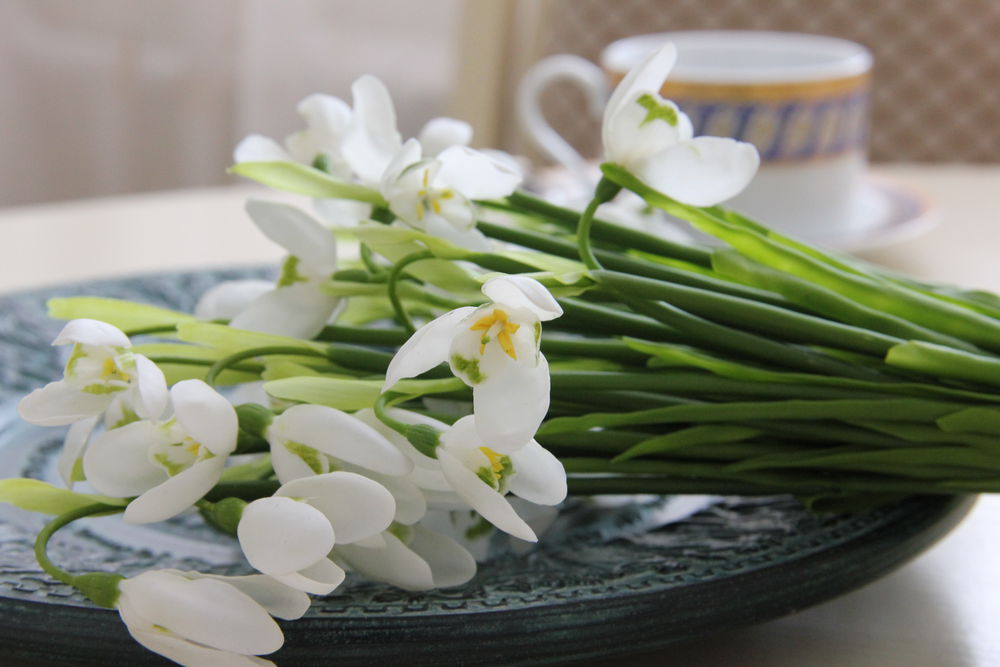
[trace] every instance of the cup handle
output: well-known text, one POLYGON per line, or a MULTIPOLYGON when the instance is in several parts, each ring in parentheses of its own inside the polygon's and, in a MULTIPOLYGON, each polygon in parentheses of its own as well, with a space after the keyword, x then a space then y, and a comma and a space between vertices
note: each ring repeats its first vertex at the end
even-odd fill
POLYGON ((587 161, 561 136, 556 132, 544 117, 541 107, 541 94, 551 83, 562 80, 568 81, 580 87, 585 94, 590 113, 595 118, 600 118, 609 95, 605 74, 599 67, 587 60, 578 56, 563 54, 546 57, 530 68, 522 78, 518 87, 516 108, 517 116, 521 130, 547 157, 567 168, 579 181, 589 187, 593 185, 593 178, 589 173, 587 161))

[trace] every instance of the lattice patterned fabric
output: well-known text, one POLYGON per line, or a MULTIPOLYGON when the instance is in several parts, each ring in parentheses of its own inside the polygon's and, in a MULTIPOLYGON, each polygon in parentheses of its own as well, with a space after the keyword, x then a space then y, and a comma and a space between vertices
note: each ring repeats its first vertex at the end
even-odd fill
MULTIPOLYGON (((542 54, 575 53, 597 62, 603 45, 629 35, 675 30, 706 29, 758 29, 816 33, 846 38, 866 45, 875 54, 874 89, 870 154, 873 161, 960 162, 1000 162, 1000 2, 993 0, 572 0, 555 0, 543 33, 542 54)), ((598 155, 597 122, 580 113, 581 99, 569 86, 558 85, 545 95, 544 108, 553 125, 587 155, 598 155)))

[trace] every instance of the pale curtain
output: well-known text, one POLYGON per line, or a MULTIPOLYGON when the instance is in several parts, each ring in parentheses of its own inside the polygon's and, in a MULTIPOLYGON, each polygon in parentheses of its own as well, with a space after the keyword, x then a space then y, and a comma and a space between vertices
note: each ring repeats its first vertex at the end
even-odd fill
POLYGON ((429 116, 444 113, 456 65, 455 50, 462 0, 381 0, 363 3, 349 0, 86 0, 4 0, 0 5, 0 206, 69 198, 222 183, 234 144, 249 131, 282 137, 299 127, 294 108, 298 100, 311 92, 327 92, 349 99, 349 83, 361 73, 374 73, 387 83, 395 96, 402 131, 412 135, 429 116))

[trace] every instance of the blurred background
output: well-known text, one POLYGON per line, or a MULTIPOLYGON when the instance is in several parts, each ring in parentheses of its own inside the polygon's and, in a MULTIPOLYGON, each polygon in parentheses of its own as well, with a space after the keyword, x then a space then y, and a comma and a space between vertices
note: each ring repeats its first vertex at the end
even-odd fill
MULTIPOLYGON (((474 123, 477 143, 531 154, 517 131, 512 110, 516 82, 528 66, 551 53, 573 53, 595 60, 606 43, 632 34, 685 29, 742 28, 796 31, 845 37, 868 46, 876 56, 871 157, 876 162, 1000 163, 1000 3, 990 0, 670 0, 383 0, 362 3, 348 0, 237 0, 145 2, 130 0, 3 0, 0 9, 0 207, 135 192, 231 183, 224 172, 236 142, 251 131, 280 139, 301 126, 294 105, 310 92, 327 92, 350 100, 349 82, 367 71, 383 79, 394 95, 402 134, 412 136, 429 117, 448 113, 474 123)), ((546 117, 586 155, 597 155, 598 123, 585 112, 577 89, 567 86, 546 93, 546 117)))

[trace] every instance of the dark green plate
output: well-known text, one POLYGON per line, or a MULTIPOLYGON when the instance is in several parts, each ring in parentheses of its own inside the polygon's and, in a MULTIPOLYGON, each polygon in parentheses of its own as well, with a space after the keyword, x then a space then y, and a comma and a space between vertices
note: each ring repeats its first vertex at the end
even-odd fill
MULTIPOLYGON (((285 625, 286 647, 270 657, 280 665, 361 664, 381 660, 411 664, 530 664, 597 658, 650 650, 683 640, 776 618, 841 594, 886 574, 929 546, 956 525, 972 505, 971 498, 919 497, 851 517, 810 515, 789 497, 634 497, 625 502, 571 501, 538 546, 523 554, 500 536, 491 544, 491 558, 464 587, 418 594, 349 578, 332 596, 317 600, 305 618, 285 625)), ((0 507, 0 657, 21 664, 137 665, 159 660, 130 640, 116 613, 91 606, 69 588, 40 573, 32 555, 32 541, 44 518, 4 505, 0 507)), ((230 271, 175 274, 99 282, 0 297, 0 436, 0 476, 27 476, 56 481, 55 461, 61 442, 62 430, 35 428, 19 421, 13 407, 18 396, 60 375, 60 361, 48 344, 61 325, 46 318, 44 303, 48 297, 79 294, 116 296, 187 310, 205 288, 221 279, 247 274, 230 271)), ((69 569, 101 569, 131 574, 159 566, 227 573, 245 573, 237 544, 206 531, 194 515, 153 526, 128 526, 114 518, 84 520, 57 534, 50 549, 56 561, 69 569)))

